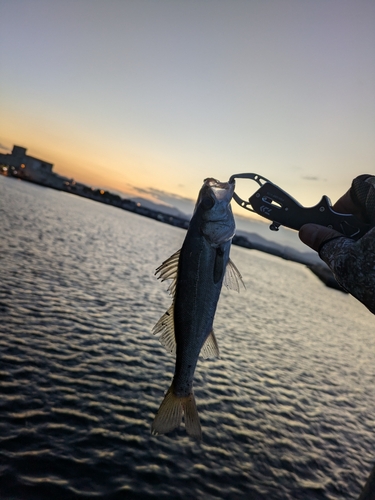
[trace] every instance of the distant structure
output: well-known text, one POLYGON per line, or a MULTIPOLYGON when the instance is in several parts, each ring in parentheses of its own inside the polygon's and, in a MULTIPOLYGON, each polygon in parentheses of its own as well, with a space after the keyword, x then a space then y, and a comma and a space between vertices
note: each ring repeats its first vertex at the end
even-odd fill
POLYGON ((0 167, 3 174, 19 177, 31 181, 58 188, 61 188, 64 182, 68 181, 68 179, 53 172, 53 164, 37 158, 35 158, 26 154, 26 148, 15 145, 13 147, 12 153, 8 154, 0 154, 0 167))
POLYGON ((15 170, 21 175, 23 175, 37 181, 41 181, 46 180, 52 174, 53 164, 44 161, 33 157, 26 154, 26 148, 15 145, 14 146, 11 154, 0 154, 0 164, 4 167, 8 167, 8 169, 15 170))
POLYGON ((187 229, 189 223, 187 219, 161 212, 156 209, 147 208, 141 204, 129 199, 123 199, 118 194, 114 194, 103 189, 95 189, 84 184, 60 175, 53 172, 53 164, 44 161, 30 156, 26 154, 26 148, 14 145, 11 154, 0 154, 0 175, 17 178, 51 188, 66 192, 120 208, 129 211, 169 224, 187 229))

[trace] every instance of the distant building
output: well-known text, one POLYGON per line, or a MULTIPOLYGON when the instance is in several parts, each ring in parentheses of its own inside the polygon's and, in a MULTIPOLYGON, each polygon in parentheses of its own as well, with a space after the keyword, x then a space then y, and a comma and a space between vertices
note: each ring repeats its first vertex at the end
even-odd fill
POLYGON ((52 172, 53 164, 44 161, 30 156, 26 154, 26 148, 14 145, 13 149, 11 154, 0 154, 0 163, 9 167, 13 167, 20 170, 24 170, 25 173, 37 176, 38 177, 44 177, 49 176, 52 172))
POLYGON ((28 180, 59 188, 68 179, 52 172, 53 164, 37 158, 35 158, 26 154, 26 148, 15 145, 14 146, 11 154, 0 154, 0 167, 11 175, 27 179, 28 180))

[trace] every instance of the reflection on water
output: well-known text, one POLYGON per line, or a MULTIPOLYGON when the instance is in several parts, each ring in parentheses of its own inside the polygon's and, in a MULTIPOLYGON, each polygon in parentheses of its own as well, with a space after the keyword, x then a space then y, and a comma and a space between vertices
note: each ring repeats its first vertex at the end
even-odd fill
POLYGON ((182 427, 167 436, 150 436, 150 424, 173 374, 174 362, 150 331, 170 303, 166 285, 154 279, 154 269, 181 245, 185 232, 111 207, 0 176, 1 241, 0 338, 1 363, 0 368, 1 405, 0 420, 0 497, 7 499, 126 499, 332 499, 355 498, 374 460, 375 430, 375 341, 373 316, 351 297, 325 287, 302 266, 234 246, 231 257, 243 275, 248 290, 240 293, 224 290, 218 306, 215 328, 222 359, 199 361, 195 381, 195 392, 203 430, 203 444, 190 441, 182 427))

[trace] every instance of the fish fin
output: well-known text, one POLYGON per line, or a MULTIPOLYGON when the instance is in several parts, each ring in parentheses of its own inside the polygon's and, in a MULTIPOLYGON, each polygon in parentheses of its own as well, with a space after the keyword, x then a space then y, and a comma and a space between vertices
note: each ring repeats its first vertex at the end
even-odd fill
POLYGON ((185 426, 187 434, 200 442, 202 439, 202 434, 200 422, 193 391, 192 391, 190 395, 182 400, 182 405, 184 413, 185 426))
POLYGON ((213 329, 208 336, 202 347, 200 354, 205 359, 214 357, 218 358, 220 357, 219 350, 216 338, 214 334, 214 333, 213 329))
POLYGON ((161 404, 152 424, 151 429, 151 433, 155 435, 160 434, 164 434, 170 432, 179 426, 181 422, 183 413, 183 408, 181 403, 181 399, 176 396, 173 391, 173 381, 165 396, 161 404))
POLYGON ((242 278, 241 274, 231 259, 229 259, 226 268, 224 279, 224 284, 228 289, 232 289, 239 292, 241 287, 246 288, 242 278))
POLYGON ((222 280, 225 269, 224 260, 224 253, 221 247, 216 248, 216 249, 214 265, 213 274, 213 279, 215 284, 222 280))
POLYGON ((189 396, 180 398, 174 392, 173 381, 164 398, 151 426, 151 432, 153 435, 164 434, 168 433, 180 426, 183 413, 185 416, 185 427, 188 434, 195 439, 200 440, 202 436, 200 423, 193 392, 190 393, 189 396))
POLYGON ((168 292, 172 295, 174 295, 176 286, 177 278, 178 266, 180 254, 180 249, 173 254, 166 260, 156 269, 155 274, 162 282, 166 280, 172 280, 172 282, 168 288, 168 292))
POLYGON ((169 309, 163 314, 154 327, 152 331, 153 334, 156 335, 160 334, 159 339, 161 343, 166 349, 169 353, 176 354, 176 344, 174 328, 174 319, 173 314, 174 308, 174 304, 173 302, 169 309))

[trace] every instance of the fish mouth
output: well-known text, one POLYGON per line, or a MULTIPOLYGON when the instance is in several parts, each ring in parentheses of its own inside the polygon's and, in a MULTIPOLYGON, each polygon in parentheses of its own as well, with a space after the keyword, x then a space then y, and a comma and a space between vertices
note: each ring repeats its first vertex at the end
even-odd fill
POLYGON ((194 215, 199 207, 200 213, 198 218, 202 235, 208 240, 211 246, 216 247, 228 241, 233 237, 235 230, 235 225, 231 208, 230 203, 234 193, 235 184, 234 180, 231 182, 221 182, 213 178, 206 178, 199 193, 197 202, 195 208, 194 215))
POLYGON ((235 185, 235 181, 229 182, 221 182, 213 178, 206 178, 204 181, 204 187, 209 188, 214 195, 217 201, 222 202, 220 201, 225 201, 229 202, 233 196, 235 185))
POLYGON ((224 219, 234 193, 235 181, 229 182, 221 182, 213 178, 206 178, 199 193, 194 212, 194 214, 199 205, 206 212, 205 219, 213 221, 224 219))

